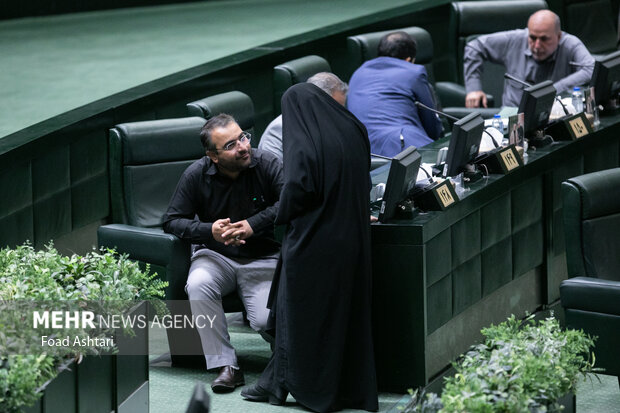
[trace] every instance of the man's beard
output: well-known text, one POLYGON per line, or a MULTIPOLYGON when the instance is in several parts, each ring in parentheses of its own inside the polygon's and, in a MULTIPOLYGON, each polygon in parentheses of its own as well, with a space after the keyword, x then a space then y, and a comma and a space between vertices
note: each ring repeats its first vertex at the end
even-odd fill
POLYGON ((219 158, 218 162, 218 166, 231 172, 240 172, 247 169, 250 165, 252 156, 251 152, 251 148, 246 152, 244 152, 237 155, 234 160, 231 160, 219 158), (249 159, 245 160, 241 159, 247 154, 249 155, 249 159))

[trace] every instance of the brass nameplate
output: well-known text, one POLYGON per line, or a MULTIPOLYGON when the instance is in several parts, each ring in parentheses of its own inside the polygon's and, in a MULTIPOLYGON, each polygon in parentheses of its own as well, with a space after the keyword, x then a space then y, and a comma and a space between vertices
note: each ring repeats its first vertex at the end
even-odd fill
POLYGON ((511 171, 516 168, 520 167, 520 158, 517 153, 516 155, 513 150, 514 146, 505 149, 500 152, 500 157, 503 163, 506 170, 511 171))
POLYGON ((454 203, 455 201, 454 197, 453 197, 447 182, 442 183, 444 184, 439 185, 436 189, 440 201, 443 205, 444 209, 445 208, 454 203))
POLYGON ((586 126, 582 117, 577 117, 577 118, 569 120, 568 122, 571 128, 576 139, 578 139, 589 134, 588 128, 586 126))
POLYGON ((523 161, 514 144, 512 144, 504 148, 499 148, 482 155, 476 160, 476 164, 478 164, 480 169, 486 173, 495 174, 507 174, 520 167, 523 166, 523 161))
POLYGON ((451 182, 446 180, 440 183, 430 185, 421 192, 413 196, 413 201, 414 205, 421 210, 426 211, 442 211, 458 203, 459 202, 459 198, 451 182))
POLYGON ((568 140, 576 140, 584 137, 593 132, 593 130, 585 114, 583 112, 578 114, 567 117, 550 126, 546 129, 546 133, 550 135, 555 141, 568 140))

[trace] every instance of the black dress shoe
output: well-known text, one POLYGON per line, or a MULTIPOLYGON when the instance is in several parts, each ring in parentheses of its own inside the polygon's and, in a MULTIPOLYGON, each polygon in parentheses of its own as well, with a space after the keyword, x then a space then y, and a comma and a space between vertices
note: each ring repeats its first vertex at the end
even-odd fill
POLYGON ((248 400, 258 402, 268 402, 273 405, 277 405, 279 406, 284 405, 286 399, 280 399, 266 390, 261 387, 257 383, 253 385, 245 387, 241 390, 241 396, 248 400))
POLYGON ((212 382, 211 387, 214 393, 223 393, 232 392, 236 387, 241 386, 245 384, 243 372, 240 369, 236 369, 231 366, 223 366, 220 370, 218 375, 216 379, 212 382))

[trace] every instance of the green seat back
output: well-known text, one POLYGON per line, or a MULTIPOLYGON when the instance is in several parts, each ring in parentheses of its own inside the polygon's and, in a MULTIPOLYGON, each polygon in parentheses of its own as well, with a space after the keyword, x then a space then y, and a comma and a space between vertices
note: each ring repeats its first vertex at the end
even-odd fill
MULTIPOLYGON (((464 84, 463 65, 463 58, 465 45, 479 35, 494 33, 500 31, 519 29, 527 27, 527 20, 535 11, 547 8, 547 3, 543 0, 504 0, 502 1, 475 1, 453 2, 451 8, 449 35, 453 54, 456 58, 455 74, 457 83, 464 84)), ((497 105, 501 105, 503 91, 505 67, 496 63, 485 62, 483 67, 484 73, 482 80, 483 88, 485 92, 494 96, 497 105)))
POLYGON ((281 98, 285 91, 291 86, 295 84, 304 82, 313 75, 320 72, 331 72, 331 68, 329 62, 320 56, 314 55, 310 55, 301 58, 292 60, 281 64, 274 67, 273 79, 274 99, 274 111, 275 115, 281 114, 281 98))
POLYGON ((112 212, 113 223, 121 223, 141 227, 160 227, 163 222, 163 217, 181 175, 188 166, 205 154, 199 135, 205 120, 199 117, 147 121, 119 124, 110 130, 110 176, 112 212))
POLYGON ((347 38, 347 57, 350 64, 350 75, 362 64, 366 61, 377 57, 377 51, 379 43, 382 37, 392 32, 401 31, 405 32, 415 39, 417 46, 417 51, 415 63, 420 64, 425 66, 431 84, 434 84, 434 78, 432 62, 433 58, 433 43, 430 34, 425 30, 419 27, 408 27, 404 28, 361 34, 347 38))
POLYGON ((233 91, 215 95, 186 104, 189 116, 199 116, 208 119, 221 113, 226 113, 232 115, 243 130, 248 132, 254 135, 255 116, 254 105, 251 98, 245 93, 238 91, 233 91))
POLYGON ((612 53, 616 49, 617 35, 616 20, 618 17, 618 13, 612 9, 612 5, 610 0, 564 0, 563 30, 578 37, 586 46, 591 53, 602 54, 612 53))
POLYGON ((620 183, 620 168, 615 168, 574 177, 562 183, 562 192, 565 236, 568 273, 569 277, 582 276, 620 281, 620 209, 620 198, 617 194, 620 183))

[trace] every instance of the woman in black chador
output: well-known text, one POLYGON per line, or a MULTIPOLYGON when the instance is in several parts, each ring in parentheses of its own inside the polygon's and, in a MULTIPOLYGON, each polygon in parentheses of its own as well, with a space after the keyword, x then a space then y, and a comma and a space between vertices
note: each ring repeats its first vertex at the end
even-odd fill
POLYGON ((271 316, 275 317, 276 342, 273 356, 256 385, 244 389, 241 394, 247 399, 282 404, 290 392, 297 402, 314 411, 325 412, 348 408, 378 410, 378 402, 371 330, 371 267, 370 262, 369 183, 370 150, 366 129, 349 111, 316 86, 305 83, 292 86, 282 98, 284 181, 276 223, 288 225, 283 242, 281 258, 270 295, 271 316))

